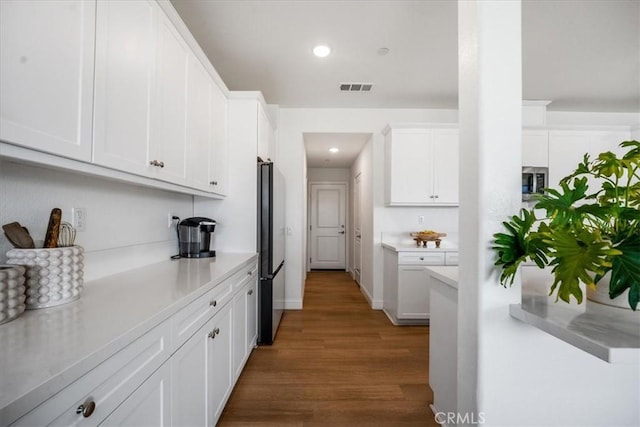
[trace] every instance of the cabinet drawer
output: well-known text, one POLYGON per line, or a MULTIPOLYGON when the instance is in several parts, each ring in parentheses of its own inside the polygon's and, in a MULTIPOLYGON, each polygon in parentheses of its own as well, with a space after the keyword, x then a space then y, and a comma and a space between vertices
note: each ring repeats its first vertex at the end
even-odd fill
POLYGON ((257 264, 252 264, 242 268, 240 272, 236 273, 232 278, 234 285, 234 294, 241 288, 245 286, 248 280, 253 279, 257 274, 257 264))
POLYGON ((445 265, 445 252, 400 252, 398 255, 398 264, 427 265, 445 265))
POLYGON ((42 426, 46 425, 63 426, 74 426, 97 425, 108 416, 152 374, 170 355, 168 343, 169 333, 169 322, 165 321, 123 349, 16 421, 12 426, 42 426), (90 401, 96 405, 94 411, 87 417, 77 413, 81 405, 87 406, 90 401))
POLYGON ((217 313, 232 296, 234 282, 232 278, 240 273, 236 273, 235 275, 227 279, 181 310, 172 317, 171 322, 172 345, 174 350, 178 348, 215 314, 217 313))
POLYGON ((445 257, 445 265, 450 266, 457 266, 458 264, 458 252, 446 252, 445 257))

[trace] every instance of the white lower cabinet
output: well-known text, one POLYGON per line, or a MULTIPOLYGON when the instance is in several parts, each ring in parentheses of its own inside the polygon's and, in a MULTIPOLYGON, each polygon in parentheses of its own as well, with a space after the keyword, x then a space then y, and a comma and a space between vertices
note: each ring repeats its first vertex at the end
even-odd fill
POLYGON ((429 283, 427 275, 427 266, 434 265, 457 265, 457 252, 439 252, 415 251, 399 252, 386 248, 383 250, 384 256, 384 275, 383 310, 394 324, 427 324, 430 317, 429 306, 429 283))
POLYGON ((217 423, 239 375, 256 342, 257 332, 257 263, 236 267, 229 277, 164 321, 14 422, 11 426, 92 426, 96 425, 115 426, 212 426, 217 423))

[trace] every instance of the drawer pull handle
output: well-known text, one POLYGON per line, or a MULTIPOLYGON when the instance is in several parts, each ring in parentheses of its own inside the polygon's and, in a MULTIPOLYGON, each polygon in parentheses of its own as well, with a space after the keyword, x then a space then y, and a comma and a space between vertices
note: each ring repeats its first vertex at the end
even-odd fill
POLYGON ((162 168, 165 166, 164 163, 165 162, 155 160, 151 160, 153 161, 150 161, 150 165, 155 166, 162 168))
POLYGON ((88 400, 82 404, 77 408, 76 413, 77 414, 82 414, 84 418, 88 418, 89 417, 94 413, 96 405, 94 401, 92 400, 88 400))
POLYGON ((213 186, 218 185, 218 182, 216 181, 210 181, 210 185, 215 185, 213 186))
POLYGON ((209 338, 214 339, 215 339, 216 335, 219 335, 220 331, 220 329, 219 328, 215 328, 215 329, 211 331, 208 335, 209 338))
POLYGON ((250 271, 246 274, 250 276, 252 275, 252 271, 250 271))
POLYGON ((253 289, 251 289, 248 291, 248 295, 253 295, 253 289))
POLYGON ((216 300, 212 300, 210 303, 211 308, 212 307, 216 307, 217 306, 217 302, 216 300))

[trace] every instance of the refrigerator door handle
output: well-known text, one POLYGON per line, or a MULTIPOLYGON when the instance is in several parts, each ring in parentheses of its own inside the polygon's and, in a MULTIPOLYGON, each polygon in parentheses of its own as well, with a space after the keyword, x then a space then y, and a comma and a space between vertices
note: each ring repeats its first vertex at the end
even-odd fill
POLYGON ((273 273, 274 274, 269 274, 265 277, 261 277, 260 280, 273 280, 284 265, 284 261, 285 263, 284 259, 277 268, 273 273))

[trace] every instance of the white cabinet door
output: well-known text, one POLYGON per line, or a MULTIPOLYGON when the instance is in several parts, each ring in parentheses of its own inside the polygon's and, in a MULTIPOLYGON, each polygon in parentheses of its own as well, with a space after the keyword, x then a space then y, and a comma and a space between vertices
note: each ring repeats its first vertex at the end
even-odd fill
POLYGON ((212 329, 210 321, 193 335, 170 359, 172 383, 171 399, 172 413, 172 426, 208 426, 213 425, 208 397, 209 378, 211 374, 211 345, 209 335, 212 329))
MULTIPOLYGON (((574 171, 583 159, 585 153, 589 153, 592 160, 601 152, 610 151, 617 153, 621 152, 618 146, 622 141, 630 138, 630 130, 586 130, 582 131, 560 130, 553 130, 549 132, 549 187, 554 188, 559 188, 558 184, 561 179, 574 171)), ((593 189, 594 180, 589 180, 589 188, 593 189)))
POLYGON ((420 266, 407 266, 403 265, 398 267, 398 319, 429 319, 429 293, 427 277, 425 272, 425 268, 420 266))
POLYGON ((232 357, 233 361, 233 381, 235 382, 241 373, 247 349, 247 336, 246 338, 247 330, 247 318, 247 301, 248 297, 244 287, 234 296, 233 303, 233 335, 232 339, 233 351, 232 357))
POLYGON ((522 166, 527 167, 549 167, 549 131, 545 130, 524 130, 522 136, 522 166))
POLYGON ((212 85, 212 102, 211 106, 213 126, 213 144, 210 154, 209 191, 221 195, 227 195, 228 190, 227 186, 228 166, 228 129, 227 125, 228 119, 228 104, 227 99, 222 90, 216 85, 212 85))
POLYGON ((209 172, 211 151, 213 147, 212 124, 213 115, 212 110, 212 91, 213 81, 195 55, 190 55, 187 79, 187 107, 186 111, 187 121, 187 185, 205 191, 210 191, 209 172))
POLYGON ((432 143, 433 147, 432 161, 433 179, 432 201, 436 204, 444 204, 455 205, 459 203, 459 135, 457 129, 444 129, 442 130, 434 130, 432 143))
POLYGON ((94 148, 93 159, 95 163, 120 170, 146 176, 152 174, 149 163, 148 148, 150 143, 151 109, 154 103, 156 66, 156 43, 158 7, 155 2, 144 0, 139 1, 99 1, 97 9, 95 91, 94 148))
POLYGON ((210 339, 211 353, 211 374, 209 377, 209 390, 208 401, 213 413, 211 418, 214 424, 217 422, 222 412, 232 389, 232 310, 233 304, 228 304, 215 315, 211 322, 212 327, 211 331, 215 335, 210 339))
POLYGON ((247 353, 250 353, 256 344, 257 340, 257 297, 258 277, 256 276, 250 281, 246 289, 247 300, 246 319, 246 336, 247 340, 246 343, 247 353))
POLYGON ((387 155, 385 157, 387 164, 386 172, 389 186, 388 193, 388 204, 407 205, 423 205, 431 202, 432 184, 430 165, 430 157, 432 150, 429 131, 425 129, 413 129, 411 130, 392 130, 389 134, 390 138, 386 142, 387 155))
POLYGON ((165 363, 152 375, 108 417, 100 426, 124 426, 128 427, 137 426, 155 426, 160 427, 173 425, 171 419, 171 404, 170 400, 171 380, 171 371, 168 363, 165 363))
POLYGON ((189 64, 190 50, 182 37, 164 14, 160 12, 158 26, 156 55, 156 65, 157 75, 155 85, 155 101, 151 108, 152 114, 151 140, 149 150, 150 163, 153 167, 155 177, 167 181, 177 184, 186 184, 186 134, 187 68, 189 64))
POLYGON ((92 129, 95 17, 95 1, 19 1, 1 0, 0 5, 0 140, 67 157, 87 161, 91 161, 91 133, 92 129))
POLYGON ((268 118, 261 104, 258 103, 257 111, 258 139, 258 156, 262 158, 265 161, 269 160, 274 160, 271 151, 272 135, 273 131, 268 118))

